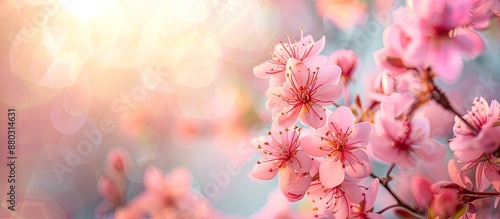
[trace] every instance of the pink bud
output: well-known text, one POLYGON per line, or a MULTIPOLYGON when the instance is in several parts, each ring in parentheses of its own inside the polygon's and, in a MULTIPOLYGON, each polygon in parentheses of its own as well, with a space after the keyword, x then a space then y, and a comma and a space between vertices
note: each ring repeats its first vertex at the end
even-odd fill
MULTIPOLYGON (((460 191, 458 189, 453 187, 454 186, 449 186, 445 188, 441 187, 444 185, 449 185, 449 182, 437 182, 431 186, 431 189, 434 194, 432 201, 430 206, 436 216, 439 216, 439 218, 448 218, 452 216, 462 208, 464 204, 460 204, 457 199, 457 195, 460 191)), ((456 186, 456 184, 451 184, 456 186)))
POLYGON ((337 65, 341 68, 342 72, 341 76, 344 83, 345 83, 351 79, 353 73, 356 69, 360 61, 358 56, 351 50, 341 49, 343 50, 338 50, 330 54, 328 58, 330 63, 337 65))
POLYGON ((110 178, 106 175, 102 175, 99 179, 98 184, 98 190, 101 195, 105 200, 111 204, 116 205, 120 204, 121 202, 122 196, 119 189, 117 184, 110 178))
POLYGON ((107 166, 113 171, 121 172, 125 172, 129 169, 129 165, 130 159, 128 154, 125 150, 121 149, 113 149, 108 153, 107 162, 107 166))
POLYGON ((431 190, 431 182, 432 180, 426 175, 422 173, 418 173, 414 175, 413 175, 411 180, 410 183, 410 189, 416 204, 420 209, 425 209, 427 205, 431 202, 433 195, 433 194, 431 190))

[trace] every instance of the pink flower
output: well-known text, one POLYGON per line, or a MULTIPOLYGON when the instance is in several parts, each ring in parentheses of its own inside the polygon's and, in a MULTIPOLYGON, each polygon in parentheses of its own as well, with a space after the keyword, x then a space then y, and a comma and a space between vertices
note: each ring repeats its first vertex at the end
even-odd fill
POLYGON ((400 26, 407 35, 411 36, 411 40, 407 46, 407 50, 405 51, 404 60, 410 62, 414 66, 419 66, 425 68, 430 66, 437 76, 447 81, 454 81, 461 71, 463 64, 462 58, 470 59, 475 57, 481 53, 484 49, 484 44, 480 36, 475 32, 463 27, 471 22, 471 18, 470 14, 473 6, 472 1, 438 0, 424 0, 420 1, 410 1, 408 8, 398 11, 395 16, 395 20, 399 22, 400 26))
POLYGON ((407 49, 410 44, 412 37, 405 32, 400 24, 396 24, 385 28, 384 34, 383 41, 385 48, 375 51, 374 54, 375 62, 379 68, 386 70, 391 73, 398 75, 406 72, 406 71, 415 67, 411 61, 406 61, 404 56, 407 49))
POLYGON ((373 212, 373 209, 377 195, 379 184, 379 180, 377 179, 373 179, 370 186, 363 194, 363 199, 359 204, 355 204, 352 208, 350 215, 350 218, 363 219, 381 219, 385 218, 381 215, 377 213, 373 212))
POLYGON ((328 63, 331 64, 337 65, 341 68, 342 72, 341 73, 341 79, 345 86, 352 78, 353 74, 357 68, 357 65, 358 67, 360 61, 358 56, 354 51, 345 49, 341 49, 333 52, 328 56, 328 63))
POLYGON ((316 217, 325 216, 325 217, 334 216, 334 218, 348 218, 351 210, 351 203, 360 203, 363 199, 363 192, 358 184, 361 179, 355 179, 347 176, 343 182, 337 186, 331 187, 325 185, 321 182, 317 180, 312 183, 309 189, 306 194, 308 198, 312 200, 313 209, 316 217))
POLYGON ((476 130, 479 131, 477 134, 473 131, 462 121, 457 117, 455 117, 455 124, 453 130, 456 137, 450 140, 450 148, 454 153, 454 157, 460 162, 466 164, 459 170, 463 172, 475 168, 476 185, 478 190, 482 191, 489 187, 490 183, 488 176, 485 172, 489 168, 497 168, 490 166, 494 166, 497 158, 493 155, 500 149, 500 140, 498 137, 500 134, 500 105, 495 99, 489 105, 483 97, 475 99, 472 105, 472 110, 462 117, 476 130))
POLYGON ((334 101, 340 97, 341 93, 341 87, 337 84, 340 76, 340 67, 334 65, 324 66, 311 66, 292 58, 287 61, 286 83, 279 86, 270 87, 265 94, 269 97, 267 104, 267 109, 271 110, 281 127, 289 127, 294 125, 298 119, 304 124, 315 128, 319 128, 325 124, 325 106, 332 105, 334 101))
POLYGON ((253 68, 253 71, 256 76, 260 78, 266 78, 271 77, 270 85, 278 85, 285 82, 285 72, 288 67, 286 67, 288 60, 292 58, 303 62, 307 62, 314 59, 318 59, 314 62, 322 62, 326 61, 326 57, 318 56, 324 47, 325 43, 324 35, 319 41, 315 42, 310 35, 303 37, 303 31, 301 27, 301 39, 297 42, 295 37, 293 37, 293 43, 287 32, 288 43, 283 43, 282 41, 274 47, 274 53, 268 52, 272 55, 272 59, 265 62, 253 68))
POLYGON ((324 127, 314 132, 314 135, 305 136, 302 141, 303 144, 302 149, 307 153, 313 156, 320 157, 326 157, 321 163, 319 167, 319 176, 322 184, 328 187, 334 187, 342 183, 346 174, 355 178, 363 178, 369 175, 371 171, 371 166, 367 154, 363 148, 368 144, 368 140, 371 129, 371 123, 365 122, 354 124, 354 117, 350 109, 344 106, 342 106, 332 112, 328 119, 328 124, 324 127))
POLYGON ((138 206, 154 218, 205 218, 205 216, 210 210, 207 200, 191 191, 191 176, 190 171, 182 167, 179 167, 172 170, 169 175, 165 175, 162 171, 151 165, 146 171, 144 177, 145 191, 136 198, 136 200, 131 202, 130 205, 138 205, 134 208, 138 206))
POLYGON ((272 179, 279 171, 279 183, 281 191, 292 201, 296 201, 302 197, 310 182, 310 177, 305 176, 311 168, 311 158, 305 153, 298 148, 301 144, 300 133, 300 128, 296 127, 291 130, 286 127, 283 131, 278 127, 274 126, 272 131, 267 136, 263 136, 252 140, 252 144, 256 147, 258 151, 264 158, 263 160, 258 160, 251 174, 258 179, 267 180, 272 179))
POLYGON ((401 167, 414 167, 416 164, 416 158, 429 161, 438 159, 444 156, 444 147, 433 140, 429 136, 429 124, 427 118, 414 118, 410 121, 406 121, 401 119, 395 119, 398 117, 405 114, 413 101, 411 98, 405 98, 405 94, 393 93, 390 99, 381 103, 381 110, 375 114, 374 125, 374 131, 370 138, 370 149, 373 153, 374 157, 384 162, 396 164, 401 167))
POLYGON ((486 152, 494 152, 500 148, 500 138, 497 137, 500 135, 500 105, 496 100, 492 100, 490 105, 484 98, 478 98, 476 97, 473 102, 472 106, 472 110, 462 117, 476 130, 480 133, 475 134, 468 126, 457 117, 455 117, 455 123, 453 130, 455 137, 450 143, 450 149, 454 151, 468 149, 475 149, 486 152))

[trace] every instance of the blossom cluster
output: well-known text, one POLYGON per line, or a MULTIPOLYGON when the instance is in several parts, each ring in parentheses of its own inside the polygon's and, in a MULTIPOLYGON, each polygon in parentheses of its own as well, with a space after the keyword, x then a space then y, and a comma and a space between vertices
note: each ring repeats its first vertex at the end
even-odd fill
MULTIPOLYGON (((272 117, 269 132, 250 141, 260 156, 251 173, 253 177, 262 180, 278 179, 280 195, 290 203, 305 199, 311 206, 307 215, 312 217, 345 219, 349 218, 374 219, 385 218, 391 209, 394 216, 405 218, 494 218, 500 198, 500 107, 499 101, 477 97, 465 114, 461 114, 448 99, 445 93, 434 81, 438 80, 452 84, 460 77, 464 63, 480 56, 487 48, 479 32, 488 28, 492 19, 500 16, 500 0, 407 0, 405 5, 394 12, 394 23, 384 30, 383 47, 372 55, 379 70, 370 87, 363 93, 355 93, 354 83, 362 81, 358 74, 362 60, 354 51, 347 49, 336 50, 327 55, 323 54, 326 42, 325 36, 315 40, 310 34, 305 36, 301 27, 299 37, 289 35, 274 46, 269 59, 253 68, 253 74, 258 78, 269 81, 265 96, 267 100, 265 107, 272 117), (432 102, 440 106, 440 110, 456 114, 454 126, 446 127, 454 135, 447 144, 433 137, 432 118, 421 112, 432 102), (444 160, 448 149, 454 155, 447 163, 448 180, 438 181, 428 174, 417 171, 423 163, 444 160), (407 191, 397 191, 391 182, 396 179, 393 170, 410 173, 407 191), (386 174, 382 176, 376 174, 374 162, 386 164, 386 174), (394 200, 393 204, 384 204, 387 198, 394 200), (381 195, 381 190, 386 190, 387 196, 381 195)), ((144 173, 144 191, 129 200, 127 192, 131 158, 123 149, 109 152, 104 168, 98 176, 98 190, 105 201, 96 208, 96 218, 223 218, 228 217, 211 208, 209 200, 193 188, 191 172, 180 166, 166 174, 152 165, 144 173)), ((289 207, 278 208, 267 204, 254 218, 302 218, 292 213, 289 207)))
POLYGON ((253 177, 268 181, 278 175, 279 189, 291 203, 300 200, 305 196, 310 202, 314 216, 328 218, 384 218, 383 212, 394 207, 396 215, 409 218, 427 217, 432 218, 470 218, 488 215, 496 207, 500 198, 500 104, 494 99, 490 104, 482 97, 476 98, 472 104, 472 109, 464 115, 459 114, 452 106, 445 94, 433 81, 440 80, 453 84, 461 74, 463 62, 476 58, 487 48, 478 32, 488 28, 491 18, 499 15, 499 2, 487 0, 462 0, 414 1, 408 0, 406 6, 394 11, 395 23, 385 29, 383 41, 384 47, 374 53, 375 62, 381 70, 371 90, 365 95, 355 94, 352 103, 350 100, 355 73, 360 64, 360 59, 353 51, 345 49, 332 52, 327 56, 321 54, 326 42, 324 37, 316 41, 310 36, 305 36, 301 27, 300 38, 287 36, 287 40, 279 42, 270 53, 272 58, 252 69, 256 77, 269 80, 266 108, 272 113, 273 120, 268 134, 252 140, 252 144, 262 157, 257 163, 251 173, 253 177), (448 163, 449 181, 436 182, 426 174, 415 174, 411 179, 411 196, 403 200, 389 185, 392 179, 391 172, 395 167, 404 171, 418 168, 422 162, 435 161, 444 158, 447 148, 454 152, 454 156, 448 163), (455 125, 447 128, 453 129, 454 138, 446 145, 432 138, 429 118, 418 112, 430 102, 436 102, 442 109, 456 114, 455 125), (382 209, 374 209, 374 201, 379 199, 377 191, 381 184, 398 203, 382 209), (386 163, 389 167, 385 177, 376 176, 371 169, 373 160, 386 163), (374 179, 368 185, 362 184, 362 180, 370 177, 374 179), (360 96, 369 97, 368 104, 363 104, 360 96), (469 171, 475 172, 475 179, 471 181, 469 171), (488 199, 492 204, 483 204, 488 199))

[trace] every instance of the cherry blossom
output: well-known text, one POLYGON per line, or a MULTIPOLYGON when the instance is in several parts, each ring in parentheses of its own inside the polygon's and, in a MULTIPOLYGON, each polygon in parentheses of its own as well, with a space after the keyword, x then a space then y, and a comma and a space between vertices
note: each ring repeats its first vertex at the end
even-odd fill
POLYGON ((192 179, 190 172, 186 168, 178 167, 172 170, 169 175, 165 175, 161 170, 151 165, 146 171, 144 178, 145 190, 142 194, 135 198, 130 205, 137 205, 131 209, 138 208, 143 209, 144 212, 152 216, 152 218, 205 218, 210 210, 207 200, 201 196, 193 192, 191 188, 191 183, 192 179))
POLYGON ((394 93, 388 101, 381 103, 381 110, 375 114, 374 125, 374 131, 370 138, 371 151, 375 157, 384 162, 393 163, 401 167, 414 167, 416 164, 416 158, 429 161, 438 159, 444 156, 444 147, 429 137, 429 121, 425 118, 414 118, 409 121, 401 120, 396 119, 405 113, 413 102, 411 98, 405 98, 403 94, 394 93))
POLYGON ((488 168, 499 168, 495 165, 497 157, 494 155, 500 148, 500 141, 498 137, 500 134, 500 127, 498 127, 500 119, 500 106, 495 99, 489 105, 485 99, 481 98, 475 98, 472 105, 472 110, 462 117, 471 127, 457 117, 455 117, 455 123, 453 130, 455 137, 450 140, 450 149, 454 152, 454 156, 459 162, 464 164, 461 169, 462 173, 475 167, 476 173, 475 177, 477 189, 482 191, 489 187, 490 183, 487 176, 492 176, 493 172, 489 171, 490 174, 484 174, 488 168))
POLYGON ((385 218, 381 215, 377 213, 373 212, 374 205, 377 197, 377 194, 379 186, 379 180, 377 179, 373 179, 371 183, 369 188, 363 193, 363 199, 360 203, 353 206, 349 218, 366 219, 382 219, 385 218))
POLYGON ((353 74, 356 70, 360 62, 360 60, 358 56, 354 51, 345 49, 341 49, 333 52, 328 56, 328 63, 331 64, 338 65, 341 69, 342 70, 341 79, 344 85, 346 85, 348 81, 352 80, 353 74))
POLYGON ((264 180, 272 179, 279 171, 279 182, 281 191, 291 200, 297 201, 302 197, 310 182, 310 177, 306 176, 311 167, 311 160, 309 156, 298 148, 301 147, 300 128, 296 126, 292 129, 287 128, 281 129, 280 127, 274 126, 267 136, 263 136, 252 140, 252 143, 259 153, 264 159, 258 161, 252 172, 252 176, 264 180))
POLYGON ((303 37, 303 31, 301 27, 301 34, 298 42, 295 37, 290 38, 287 32, 288 43, 283 43, 282 41, 274 47, 273 46, 274 52, 269 52, 273 58, 257 66, 253 70, 254 74, 259 78, 271 78, 270 85, 278 85, 285 82, 285 73, 287 69, 287 61, 292 58, 307 63, 308 61, 325 63, 326 57, 318 55, 323 50, 325 43, 325 37, 323 36, 320 40, 315 42, 310 35, 303 37))
POLYGON ((361 188, 358 184, 360 180, 346 176, 342 183, 333 187, 330 187, 323 184, 318 180, 312 182, 310 187, 306 194, 307 197, 312 201, 313 209, 316 217, 324 216, 328 217, 333 215, 335 219, 336 218, 348 218, 351 208, 351 203, 360 203, 363 199, 363 192, 361 188))
POLYGON ((289 127, 294 125, 298 119, 305 125, 315 128, 319 128, 325 124, 325 106, 331 105, 340 97, 342 90, 338 83, 340 76, 341 68, 335 65, 321 66, 312 66, 298 60, 292 58, 287 61, 286 81, 283 85, 271 87, 267 90, 266 94, 269 99, 266 107, 274 113, 274 117, 278 120, 278 124, 283 127, 289 127))
POLYGON ((341 106, 330 114, 328 118, 328 122, 326 126, 316 131, 312 131, 312 135, 309 135, 303 138, 303 144, 302 149, 307 153, 313 156, 320 157, 327 157, 321 163, 319 167, 319 176, 322 184, 328 187, 334 187, 342 183, 346 174, 355 178, 364 178, 370 174, 371 168, 367 153, 364 149, 368 142, 369 135, 371 131, 371 123, 365 122, 354 124, 354 116, 349 108, 341 106))

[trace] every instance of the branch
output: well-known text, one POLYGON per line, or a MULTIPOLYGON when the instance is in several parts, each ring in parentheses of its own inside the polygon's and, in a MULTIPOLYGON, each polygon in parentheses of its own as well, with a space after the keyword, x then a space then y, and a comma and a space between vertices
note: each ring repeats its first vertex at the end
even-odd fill
MULTIPOLYGON (((394 206, 389 206, 379 211, 380 213, 391 208, 396 207, 401 207, 406 209, 415 214, 419 215, 423 215, 424 212, 416 210, 402 201, 392 190, 389 186, 385 183, 381 183, 384 188, 390 193, 397 202, 398 203, 394 206)), ((382 182, 383 180, 379 177, 374 174, 375 173, 370 173, 370 175, 371 177, 379 179, 382 182)))

